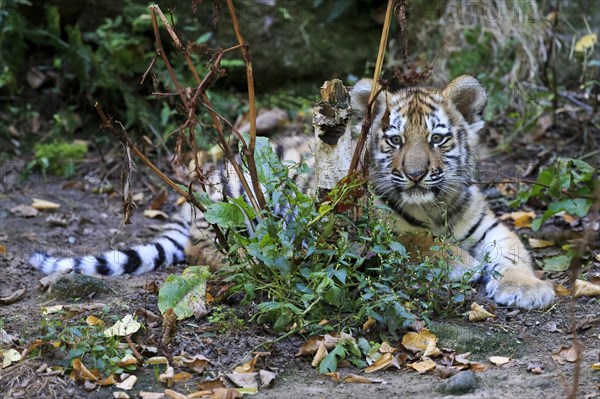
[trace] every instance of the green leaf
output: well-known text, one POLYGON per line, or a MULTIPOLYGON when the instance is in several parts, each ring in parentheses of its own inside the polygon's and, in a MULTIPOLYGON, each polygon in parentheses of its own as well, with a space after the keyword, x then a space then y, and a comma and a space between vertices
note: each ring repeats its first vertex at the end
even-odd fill
POLYGON ((206 304, 205 300, 206 290, 206 282, 210 274, 208 266, 192 266, 185 269, 181 275, 170 275, 160 289, 158 297, 158 306, 160 311, 164 314, 169 308, 173 308, 178 320, 184 319, 193 315, 198 315, 206 312, 206 304))
POLYGON ((592 205, 591 201, 581 198, 574 198, 552 203, 548 207, 548 211, 554 212, 555 214, 561 211, 564 211, 577 216, 582 217, 586 215, 589 211, 592 205))
POLYGON ((547 258, 543 260, 543 270, 548 272, 552 271, 555 272, 559 272, 567 270, 570 266, 573 256, 572 252, 569 254, 556 256, 547 258))
POLYGON ((340 345, 338 345, 320 362, 319 367, 319 372, 325 374, 323 373, 335 372, 337 369, 338 357, 344 359, 346 355, 345 349, 340 345))
POLYGON ((245 221, 245 217, 244 213, 237 205, 224 202, 216 202, 207 207, 207 211, 203 214, 207 222, 226 228, 243 226, 245 221))
POLYGON ((329 303, 335 306, 340 306, 342 302, 342 297, 343 293, 342 289, 337 286, 334 285, 328 289, 325 294, 324 297, 329 303))
POLYGON ((400 243, 396 241, 391 241, 389 244, 390 249, 393 251, 398 253, 404 257, 408 256, 407 255, 407 253, 405 247, 400 243))

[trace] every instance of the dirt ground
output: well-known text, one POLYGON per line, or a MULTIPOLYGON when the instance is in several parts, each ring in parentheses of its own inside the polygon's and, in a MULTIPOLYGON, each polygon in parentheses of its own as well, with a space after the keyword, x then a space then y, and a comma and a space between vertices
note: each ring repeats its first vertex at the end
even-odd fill
MULTIPOLYGON (((145 177, 135 184, 146 195, 131 225, 123 226, 119 195, 95 194, 90 189, 90 176, 69 181, 57 178, 43 179, 33 175, 24 184, 15 180, 24 166, 16 163, 3 167, 0 219, 0 242, 8 251, 0 257, 0 297, 5 297, 22 288, 26 288, 26 294, 15 303, 0 306, 0 317, 4 330, 20 339, 18 346, 19 351, 39 336, 42 307, 69 302, 49 297, 40 287, 39 280, 43 275, 30 267, 26 261, 28 253, 41 248, 54 253, 93 253, 111 247, 145 241, 154 234, 150 226, 161 222, 142 217, 141 213, 155 193, 155 182, 145 177), (56 226, 44 211, 33 218, 18 216, 9 210, 19 205, 30 205, 34 197, 59 203, 61 207, 55 214, 67 221, 65 226, 56 226)), ((488 369, 477 374, 478 380, 463 398, 562 398, 573 388, 575 370, 579 366, 579 398, 600 398, 600 371, 593 371, 591 365, 600 361, 600 303, 597 298, 581 297, 575 301, 563 296, 552 308, 542 311, 519 311, 501 307, 497 309, 497 319, 471 324, 463 318, 434 321, 432 328, 440 340, 439 347, 449 347, 459 352, 472 352, 471 358, 487 364, 488 369), (573 347, 574 333, 581 345, 582 361, 560 364, 551 356, 564 348, 573 347), (490 364, 488 356, 509 356, 511 361, 501 366, 490 364), (537 367, 542 371, 540 375, 530 371, 537 367)), ((294 336, 269 345, 277 336, 266 326, 249 323, 244 327, 228 329, 222 333, 211 331, 208 320, 189 319, 178 324, 175 339, 167 345, 158 345, 162 333, 160 323, 148 323, 138 342, 158 346, 159 354, 169 356, 184 352, 205 356, 213 362, 213 366, 185 383, 175 384, 174 388, 180 392, 192 392, 196 383, 212 378, 235 367, 260 344, 269 344, 259 349, 271 353, 260 358, 257 365, 279 373, 272 387, 261 389, 255 398, 437 398, 452 396, 443 388, 448 382, 435 372, 420 374, 405 368, 380 371, 369 376, 383 381, 375 384, 339 383, 313 369, 308 358, 294 356, 305 338, 294 336)), ((67 377, 45 376, 37 370, 42 363, 55 364, 59 358, 31 358, 0 370, 0 396, 4 398, 108 398, 116 388, 104 387, 87 392, 81 383, 74 382, 67 377)), ((123 315, 142 308, 159 315, 156 293, 146 288, 150 282, 162 283, 168 274, 183 270, 181 265, 140 277, 127 276, 104 279, 109 291, 77 300, 80 304, 101 302, 111 305, 111 311, 123 315)), ((162 392, 166 387, 157 381, 151 367, 137 370, 138 382, 128 396, 137 398, 139 391, 162 392)), ((240 318, 247 319, 248 309, 239 309, 233 298, 223 306, 231 306, 240 318)), ((514 161, 514 155, 495 157, 496 165, 507 165, 514 161)), ((600 262, 595 262, 585 271, 591 275, 600 273, 600 262)), ((479 291, 475 300, 486 305, 491 304, 479 291)), ((566 274, 550 275, 562 284, 566 281, 566 274)), ((81 324, 89 312, 76 315, 73 319, 81 324)), ((361 371, 341 369, 342 373, 361 371)), ((590 248, 595 255, 599 248, 590 248)))

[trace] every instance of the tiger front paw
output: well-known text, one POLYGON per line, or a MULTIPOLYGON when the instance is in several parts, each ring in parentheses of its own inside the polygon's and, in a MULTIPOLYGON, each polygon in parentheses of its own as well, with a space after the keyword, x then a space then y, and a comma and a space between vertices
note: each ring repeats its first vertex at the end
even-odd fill
POLYGON ((501 276, 495 277, 491 277, 486 286, 486 291, 489 297, 497 303, 504 305, 528 309, 541 309, 546 308, 552 304, 555 294, 551 281, 544 281, 539 279, 529 272, 507 269, 501 276))

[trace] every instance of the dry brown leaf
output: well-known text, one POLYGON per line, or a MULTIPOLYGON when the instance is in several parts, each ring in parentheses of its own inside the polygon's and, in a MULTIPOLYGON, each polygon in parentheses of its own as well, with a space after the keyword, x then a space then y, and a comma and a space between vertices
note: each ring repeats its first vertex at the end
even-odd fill
POLYGON ((159 210, 148 209, 143 212, 143 216, 148 218, 157 219, 169 219, 168 215, 164 212, 159 210))
POLYGON ((252 359, 243 364, 234 368, 234 373, 253 373, 255 365, 259 357, 259 354, 256 354, 252 359))
POLYGON ((0 245, 0 255, 3 255, 7 253, 7 249, 5 245, 1 244, 0 245))
POLYGON ((296 356, 302 356, 310 354, 314 354, 319 349, 320 345, 323 340, 323 336, 319 335, 310 337, 302 346, 301 346, 296 354, 296 356))
POLYGON ((225 374, 228 379, 235 385, 242 388, 258 388, 258 384, 257 379, 258 373, 228 373, 230 374, 225 374))
POLYGON ((370 317, 369 317, 362 326, 363 331, 367 332, 370 331, 371 327, 376 324, 376 320, 370 317))
POLYGON ((480 372, 484 371, 489 367, 485 364, 481 363, 473 361, 472 360, 469 364, 469 369, 475 372, 480 372))
POLYGON ((394 355, 391 353, 383 353, 383 355, 372 364, 365 369, 365 373, 369 373, 384 369, 391 366, 393 361, 394 361, 394 355))
POLYGON ((436 367, 436 363, 433 360, 429 359, 422 360, 424 361, 413 363, 407 364, 407 366, 412 368, 419 372, 419 373, 423 373, 432 370, 436 367))
POLYGON ((320 343, 317 351, 311 363, 312 367, 317 367, 326 356, 327 356, 328 352, 325 346, 325 345, 324 341, 320 341, 320 343))
POLYGON ((596 296, 600 295, 600 285, 596 285, 591 283, 587 281, 577 279, 575 282, 573 292, 574 297, 585 296, 596 296))
POLYGON ((397 351, 397 348, 392 347, 387 341, 384 341, 381 345, 379 349, 380 352, 383 353, 393 353, 397 351))
POLYGON ((169 343, 176 333, 177 325, 177 316, 173 308, 168 308, 163 314, 163 329, 162 340, 164 344, 169 343))
POLYGON ((89 315, 86 319, 86 323, 90 326, 103 326, 105 325, 104 321, 92 315, 89 315))
POLYGON ((529 238, 529 244, 533 249, 537 249, 549 247, 555 245, 555 243, 556 242, 539 239, 533 238, 529 238))
POLYGON ((471 306, 471 310, 465 313, 469 316, 468 317, 469 321, 473 322, 478 321, 484 321, 490 318, 495 318, 495 315, 487 311, 484 307, 480 305, 475 302, 473 302, 471 306))
POLYGON ((121 389, 127 390, 131 390, 134 386, 137 381, 137 377, 135 375, 131 375, 128 377, 123 381, 119 383, 115 384, 115 387, 121 389))
POLYGON ((429 341, 428 345, 423 354, 422 357, 436 357, 441 355, 441 352, 439 348, 437 348, 436 343, 435 341, 429 341))
POLYGON ((171 388, 173 384, 174 373, 174 369, 172 366, 168 366, 165 371, 158 376, 158 380, 161 382, 166 383, 169 388, 171 388))
POLYGON ((94 382, 99 380, 99 376, 91 371, 83 364, 79 358, 75 358, 72 362, 72 367, 73 369, 70 375, 71 379, 78 381, 94 381, 94 382))
POLYGON ((329 372, 323 374, 329 377, 335 382, 340 382, 341 380, 341 376, 339 372, 329 372))
POLYGON ((168 198, 168 196, 166 190, 161 190, 152 200, 150 204, 150 209, 153 210, 160 210, 168 198))
POLYGON ((173 390, 169 389, 165 389, 164 392, 165 396, 170 399, 188 399, 188 396, 185 395, 173 390))
POLYGON ((111 375, 104 379, 97 381, 96 384, 100 386, 106 386, 116 384, 117 381, 116 380, 114 374, 111 374, 111 375))
POLYGON ((61 205, 47 200, 33 198, 33 202, 31 206, 35 209, 39 211, 54 211, 59 209, 61 205))
POLYGON ((493 356, 489 357, 489 359, 491 362, 498 366, 504 365, 510 361, 510 359, 509 357, 497 356, 493 356))
POLYGON ((437 341, 437 337, 426 328, 424 328, 418 332, 410 332, 404 335, 402 339, 402 345, 407 349, 415 352, 422 351, 426 350, 429 342, 433 341, 435 344, 437 341))
POLYGON ((235 399, 242 398, 243 394, 239 391, 235 389, 229 388, 219 388, 212 391, 211 396, 208 396, 212 399, 235 399))
POLYGON ((553 284, 554 291, 557 296, 567 296, 571 294, 570 290, 564 286, 560 284, 556 283, 553 284))
POLYGON ((349 383, 381 383, 384 381, 380 379, 374 379, 354 374, 349 374, 344 377, 343 376, 342 382, 349 383))
POLYGON ((32 217, 36 217, 39 212, 39 211, 31 206, 21 204, 10 209, 11 213, 16 214, 14 215, 27 218, 32 217))
POLYGON ((259 370, 259 375, 261 383, 261 387, 265 388, 270 386, 277 376, 277 373, 265 370, 259 370))
POLYGON ((186 372, 180 372, 173 375, 173 382, 183 382, 187 381, 193 377, 194 376, 190 373, 186 372))
POLYGON ((131 365, 135 365, 138 363, 138 359, 134 356, 132 354, 128 354, 124 356, 117 364, 118 367, 125 367, 131 365))
POLYGON ((561 365, 563 365, 567 362, 573 363, 577 360, 578 356, 578 351, 576 346, 572 346, 570 347, 562 347, 559 351, 552 353, 552 358, 561 365))
POLYGON ((196 386, 201 390, 213 390, 218 388, 222 388, 226 387, 222 379, 224 377, 217 377, 217 378, 210 380, 206 380, 201 383, 200 383, 196 386))
POLYGON ((10 295, 5 297, 0 298, 0 305, 8 305, 16 302, 22 298, 25 294, 27 292, 26 288, 22 288, 15 291, 10 295))
POLYGON ((173 364, 178 367, 184 366, 189 368, 198 373, 202 372, 213 363, 209 359, 202 355, 181 355, 179 356, 174 356, 172 359, 173 364))

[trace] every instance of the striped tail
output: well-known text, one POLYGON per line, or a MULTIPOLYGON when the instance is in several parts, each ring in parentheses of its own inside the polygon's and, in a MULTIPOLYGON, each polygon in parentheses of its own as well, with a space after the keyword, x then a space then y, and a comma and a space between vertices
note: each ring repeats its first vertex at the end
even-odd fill
POLYGON ((35 268, 45 274, 50 274, 58 272, 66 273, 70 272, 89 275, 95 275, 116 276, 124 274, 132 274, 137 275, 153 271, 161 267, 165 267, 185 261, 185 248, 189 238, 190 222, 190 208, 189 204, 184 204, 179 212, 171 218, 169 222, 165 224, 160 234, 151 243, 135 246, 121 250, 109 250, 98 256, 87 256, 64 258, 55 258, 43 252, 34 252, 29 259, 29 263, 35 268))

